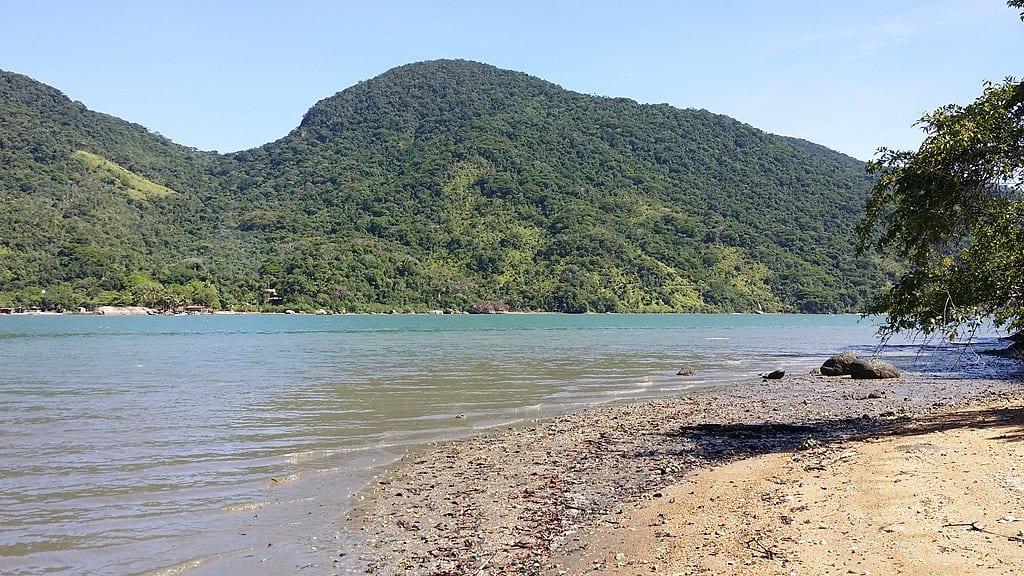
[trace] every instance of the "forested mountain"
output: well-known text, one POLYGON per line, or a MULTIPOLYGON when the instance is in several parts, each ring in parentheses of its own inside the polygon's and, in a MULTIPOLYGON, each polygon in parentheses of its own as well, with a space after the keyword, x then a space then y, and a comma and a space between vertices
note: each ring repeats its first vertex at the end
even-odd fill
POLYGON ((774 136, 719 114, 574 93, 528 75, 468 61, 434 61, 401 66, 316 103, 290 135, 262 147, 225 156, 182 147, 139 126, 88 110, 55 90, 18 74, 0 73, 0 305, 64 307, 117 303, 163 307, 190 302, 237 308, 264 306, 338 310, 464 308, 479 299, 501 299, 518 309, 573 311, 778 311, 833 312, 857 310, 888 278, 882 263, 854 259, 855 229, 871 185, 862 162, 807 142, 774 136))

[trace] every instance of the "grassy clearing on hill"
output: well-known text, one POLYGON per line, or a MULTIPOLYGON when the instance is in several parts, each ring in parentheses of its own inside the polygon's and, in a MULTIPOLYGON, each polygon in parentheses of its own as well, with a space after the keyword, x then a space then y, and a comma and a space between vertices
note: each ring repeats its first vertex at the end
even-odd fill
POLYGON ((153 198, 161 198, 176 194, 174 190, 145 178, 101 156, 81 150, 73 152, 74 157, 89 166, 100 178, 126 193, 131 198, 135 200, 143 200, 153 198))

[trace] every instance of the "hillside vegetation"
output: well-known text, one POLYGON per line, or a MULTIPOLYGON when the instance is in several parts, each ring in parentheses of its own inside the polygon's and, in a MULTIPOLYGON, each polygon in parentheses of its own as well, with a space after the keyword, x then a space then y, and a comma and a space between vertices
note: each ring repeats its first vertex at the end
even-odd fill
POLYGON ((104 183, 124 191, 132 199, 139 200, 164 197, 174 193, 174 191, 162 185, 153 182, 132 172, 101 156, 81 150, 73 152, 73 157, 80 160, 91 168, 94 176, 102 179, 104 183))
POLYGON ((316 103, 290 135, 264 146, 228 155, 201 152, 172 143, 142 127, 90 111, 53 89, 18 74, 0 73, 0 306, 64 307, 127 304, 168 307, 190 303, 245 309, 276 307, 359 311, 463 308, 480 299, 504 300, 516 309, 567 311, 756 311, 842 312, 858 310, 890 277, 882 263, 854 257, 855 228, 872 185, 860 161, 807 142, 771 135, 722 115, 575 93, 528 75, 465 61, 433 61, 399 67, 316 103))

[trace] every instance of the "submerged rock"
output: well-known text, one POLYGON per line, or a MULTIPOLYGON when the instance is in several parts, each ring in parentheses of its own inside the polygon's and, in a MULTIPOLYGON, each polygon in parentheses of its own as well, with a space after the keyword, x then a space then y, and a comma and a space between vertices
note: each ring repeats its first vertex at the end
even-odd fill
POLYGON ((697 373, 696 369, 692 366, 688 365, 683 365, 678 369, 677 375, 682 376, 691 376, 697 373))
POLYGON ((885 361, 873 359, 858 359, 850 364, 850 375, 855 379, 879 379, 900 378, 900 372, 896 367, 885 361))

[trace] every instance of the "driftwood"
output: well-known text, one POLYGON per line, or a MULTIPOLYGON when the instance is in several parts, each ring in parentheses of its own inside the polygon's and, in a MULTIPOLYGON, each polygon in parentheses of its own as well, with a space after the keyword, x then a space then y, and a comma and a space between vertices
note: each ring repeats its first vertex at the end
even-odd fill
POLYGON ((1005 538, 1009 541, 1020 542, 1024 542, 1024 529, 1017 535, 1010 535, 1010 536, 989 530, 985 526, 985 525, 977 521, 971 521, 973 522, 952 523, 948 523, 942 526, 943 528, 952 527, 958 527, 969 528, 970 531, 975 531, 984 533, 1005 538))
POLYGON ((762 557, 769 560, 773 560, 781 556, 780 553, 765 545, 758 539, 756 537, 750 539, 745 543, 745 547, 757 553, 762 557))

